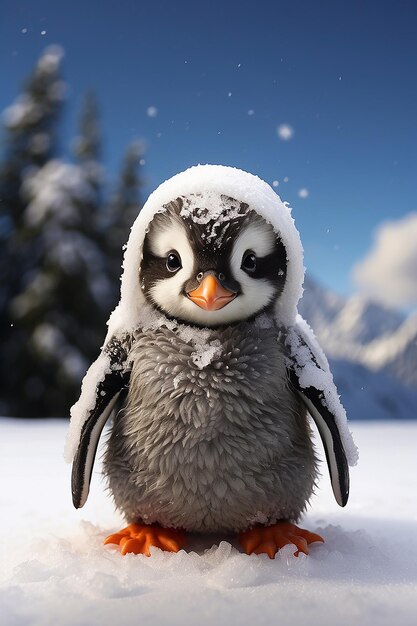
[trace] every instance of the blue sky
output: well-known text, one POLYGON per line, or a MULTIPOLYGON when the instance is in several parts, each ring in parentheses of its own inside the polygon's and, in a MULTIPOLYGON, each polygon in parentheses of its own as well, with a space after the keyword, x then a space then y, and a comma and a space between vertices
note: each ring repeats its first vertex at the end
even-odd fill
POLYGON ((293 206, 293 212, 305 249, 307 269, 341 294, 352 292, 350 273, 353 265, 370 249, 375 228, 385 220, 396 219, 416 209, 415 195, 417 128, 417 3, 401 1, 365 1, 219 2, 126 2, 86 1, 3 0, 0 11, 0 110, 10 104, 41 51, 49 44, 58 43, 65 49, 64 74, 70 88, 64 123, 63 146, 74 135, 77 111, 84 91, 93 88, 98 95, 105 138, 105 164, 111 172, 117 171, 124 148, 136 136, 147 141, 146 167, 147 193, 161 181, 192 164, 208 162, 234 165, 257 174, 269 182, 279 180, 278 193, 293 206), (276 133, 277 125, 288 123, 296 130, 292 140, 282 141, 276 133), (158 109, 156 118, 146 115, 149 105, 158 109), (308 199, 297 196, 301 187, 309 190, 308 199))

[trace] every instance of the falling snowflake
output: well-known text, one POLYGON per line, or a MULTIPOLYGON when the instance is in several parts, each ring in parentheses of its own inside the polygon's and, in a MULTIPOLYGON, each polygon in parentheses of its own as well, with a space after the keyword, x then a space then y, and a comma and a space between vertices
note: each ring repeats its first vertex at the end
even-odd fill
POLYGON ((277 133, 280 139, 285 141, 289 141, 293 136, 295 131, 294 131, 293 127, 288 124, 282 124, 277 127, 277 133))
POLYGON ((148 117, 154 118, 155 117, 158 115, 158 109, 154 106, 149 106, 147 109, 147 113, 148 117))
POLYGON ((298 195, 299 197, 304 199, 308 197, 309 195, 309 190, 306 188, 302 188, 298 191, 298 195))

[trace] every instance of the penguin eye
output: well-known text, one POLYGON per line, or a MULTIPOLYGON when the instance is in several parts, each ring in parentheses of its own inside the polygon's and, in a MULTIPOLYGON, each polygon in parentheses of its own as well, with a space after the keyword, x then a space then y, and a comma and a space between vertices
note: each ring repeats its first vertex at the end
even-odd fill
POLYGON ((168 255, 166 261, 166 265, 167 269, 171 272, 175 272, 181 268, 182 267, 180 255, 175 251, 171 251, 168 255))
POLYGON ((255 272, 257 263, 257 261, 256 257, 254 253, 250 251, 247 251, 243 256, 241 266, 242 269, 246 271, 251 273, 255 272))

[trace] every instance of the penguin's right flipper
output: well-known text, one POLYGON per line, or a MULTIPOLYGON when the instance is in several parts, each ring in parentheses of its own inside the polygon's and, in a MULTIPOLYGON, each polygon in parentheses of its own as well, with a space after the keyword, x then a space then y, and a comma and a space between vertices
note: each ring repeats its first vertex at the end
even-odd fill
POLYGON ((110 365, 108 371, 97 383, 95 389, 94 406, 90 409, 82 427, 75 456, 73 461, 71 485, 73 504, 75 508, 83 507, 88 497, 92 472, 100 436, 104 426, 115 408, 119 398, 128 385, 131 372, 125 369, 126 353, 119 342, 112 340, 98 359, 106 359, 110 365))
POLYGON ((294 325, 281 334, 287 351, 287 366, 289 379, 317 426, 324 447, 333 490, 336 500, 340 506, 346 506, 349 494, 349 464, 354 465, 357 460, 357 450, 347 426, 346 413, 340 401, 326 357, 318 344, 313 332, 303 318, 298 315, 294 325))

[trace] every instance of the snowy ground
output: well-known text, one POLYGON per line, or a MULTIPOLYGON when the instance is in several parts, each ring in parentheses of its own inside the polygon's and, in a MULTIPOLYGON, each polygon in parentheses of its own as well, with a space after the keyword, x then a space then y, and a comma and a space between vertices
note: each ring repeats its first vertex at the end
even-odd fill
POLYGON ((0 615, 4 626, 24 625, 141 625, 273 624, 288 625, 415 625, 417 621, 417 423, 353 423, 353 429, 361 454, 360 466, 352 471, 351 499, 346 509, 340 509, 333 500, 325 467, 320 488, 302 525, 323 535, 327 543, 314 546, 309 556, 294 557, 289 546, 273 562, 265 556, 245 556, 225 540, 213 546, 213 538, 207 537, 194 542, 194 550, 173 555, 156 550, 151 558, 129 555, 122 558, 114 548, 102 546, 103 537, 123 524, 105 494, 99 472, 95 476, 89 501, 82 511, 72 510, 69 484, 70 470, 61 459, 66 426, 63 421, 18 422, 3 419, 0 423, 1 508, 0 615))

